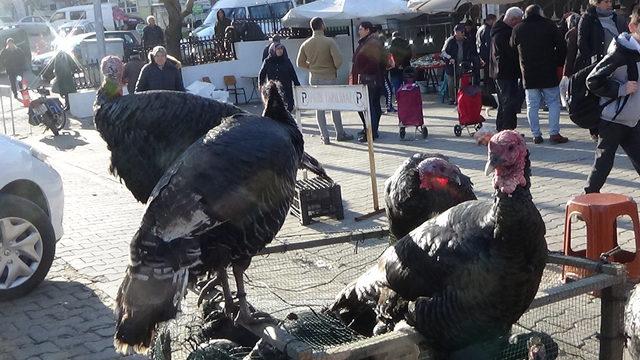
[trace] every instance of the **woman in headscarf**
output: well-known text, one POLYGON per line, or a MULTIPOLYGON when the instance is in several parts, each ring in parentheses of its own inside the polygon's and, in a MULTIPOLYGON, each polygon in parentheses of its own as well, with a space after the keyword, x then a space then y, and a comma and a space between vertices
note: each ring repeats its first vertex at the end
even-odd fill
POLYGON ((285 46, 279 43, 273 43, 269 49, 269 55, 263 62, 259 75, 259 82, 261 87, 269 80, 276 80, 280 82, 282 86, 288 111, 292 111, 294 106, 293 91, 293 85, 299 86, 300 84, 294 68, 288 57, 284 55, 285 53, 285 46))

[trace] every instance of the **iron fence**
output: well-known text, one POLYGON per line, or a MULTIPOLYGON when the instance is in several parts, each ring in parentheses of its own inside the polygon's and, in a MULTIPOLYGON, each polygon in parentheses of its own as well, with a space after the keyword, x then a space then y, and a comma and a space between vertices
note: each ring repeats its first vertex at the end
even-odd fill
MULTIPOLYGON (((233 42, 222 39, 216 39, 212 37, 189 37, 180 40, 180 49, 181 61, 183 66, 189 66, 224 61, 228 61, 236 59, 235 48, 233 42)), ((142 58, 147 60, 150 49, 144 49, 141 54, 142 58)))
POLYGON ((94 89, 99 87, 101 82, 101 78, 100 67, 99 61, 91 61, 81 64, 75 69, 74 74, 74 82, 77 89, 94 89))

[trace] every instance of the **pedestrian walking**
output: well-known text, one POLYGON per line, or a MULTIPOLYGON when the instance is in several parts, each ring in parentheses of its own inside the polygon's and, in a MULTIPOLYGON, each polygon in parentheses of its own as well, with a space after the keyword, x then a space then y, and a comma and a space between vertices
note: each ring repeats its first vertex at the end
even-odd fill
POLYGON ((567 54, 563 69, 563 76, 560 85, 561 99, 565 107, 568 106, 567 102, 569 83, 569 78, 575 73, 574 66, 578 50, 577 41, 578 32, 577 31, 580 15, 576 13, 572 13, 567 15, 564 21, 568 30, 565 34, 565 40, 567 48, 567 54))
POLYGON ((149 62, 142 67, 139 78, 137 82, 135 92, 140 92, 152 90, 164 90, 185 91, 181 73, 179 62, 167 60, 167 52, 165 48, 161 46, 156 46, 149 54, 149 62))
MULTIPOLYGON (((379 137, 379 123, 382 112, 380 101, 384 86, 384 70, 385 66, 384 51, 384 47, 375 33, 374 25, 371 22, 365 21, 360 23, 358 30, 359 37, 358 46, 355 51, 354 56, 354 60, 351 72, 351 83, 356 84, 363 84, 368 86, 371 127, 374 141, 379 137)), ((359 136, 358 142, 367 142, 366 122, 364 117, 364 113, 358 112, 364 127, 359 136)))
POLYGON ((510 45, 518 50, 520 66, 527 103, 527 115, 535 145, 544 142, 539 123, 539 113, 542 100, 546 103, 549 109, 549 141, 554 144, 565 143, 569 140, 560 134, 560 98, 558 68, 563 65, 566 55, 566 44, 557 27, 552 21, 544 17, 542 9, 539 5, 531 5, 526 8, 524 20, 513 29, 510 45))
POLYGON ((590 91, 603 98, 601 103, 611 99, 617 99, 603 109, 598 127, 599 135, 593 168, 587 180, 586 193, 594 193, 600 191, 613 167, 617 148, 621 146, 630 159, 633 166, 640 176, 640 129, 638 113, 640 113, 640 94, 638 90, 638 73, 640 69, 640 9, 637 5, 632 13, 630 22, 628 26, 629 32, 624 32, 618 36, 606 56, 598 63, 587 78, 587 86, 590 91), (635 66, 635 79, 629 79, 629 70, 621 70, 621 67, 635 66))
POLYGON ((6 71, 14 98, 18 99, 17 89, 17 80, 18 76, 22 76, 24 70, 27 65, 27 58, 23 51, 17 47, 13 38, 7 38, 5 48, 0 53, 0 64, 6 71))
POLYGON ((275 80, 281 82, 288 111, 290 112, 294 109, 293 85, 299 86, 300 83, 294 68, 290 60, 285 54, 285 46, 279 43, 274 43, 270 46, 269 55, 263 62, 259 74, 259 83, 261 88, 268 80, 275 80))
POLYGON ((452 106, 456 101, 456 88, 455 84, 458 80, 456 77, 456 67, 463 62, 469 62, 473 67, 473 77, 475 85, 479 85, 479 69, 480 61, 475 43, 475 38, 467 38, 465 34, 465 25, 459 24, 454 27, 454 34, 448 38, 445 42, 441 52, 441 56, 447 63, 445 70, 446 79, 449 93, 450 103, 452 106))
POLYGON ((389 53, 393 56, 394 62, 394 67, 389 70, 389 74, 393 92, 395 95, 401 86, 403 81, 403 73, 405 69, 411 66, 412 49, 408 41, 401 36, 399 32, 393 32, 391 42, 390 40, 389 53))
POLYGON ((156 20, 154 16, 148 16, 147 21, 148 25, 143 28, 142 45, 144 49, 152 49, 158 46, 164 46, 164 34, 162 29, 156 24, 156 20))
POLYGON ((142 69, 145 63, 141 60, 139 52, 134 51, 129 58, 128 62, 124 66, 123 81, 126 83, 128 92, 129 94, 133 94, 135 91, 136 84, 142 69))
POLYGON ((491 78, 489 75, 490 50, 491 40, 491 31, 497 19, 496 15, 492 14, 488 14, 482 26, 478 30, 476 34, 476 45, 481 62, 482 72, 482 79, 485 92, 489 94, 493 93, 495 87, 491 78))
MULTIPOLYGON (((325 26, 324 22, 320 17, 316 17, 310 20, 310 26, 313 32, 312 36, 303 42, 298 53, 296 62, 298 67, 309 71, 309 85, 337 85, 337 73, 343 62, 341 54, 335 41, 331 38, 324 36, 325 26)), ((344 131, 341 115, 340 111, 332 111, 332 119, 334 124, 336 135, 336 141, 345 141, 352 140, 354 137, 344 131)), ((316 118, 321 137, 324 144, 329 144, 330 142, 326 121, 326 115, 324 110, 318 110, 316 113, 316 118)))
POLYGON ((52 84, 51 91, 60 94, 64 100, 64 110, 70 110, 69 94, 77 92, 77 90, 74 79, 74 71, 78 69, 78 66, 75 61, 70 55, 63 51, 59 51, 54 60, 53 73, 54 77, 52 84))
POLYGON ((523 11, 517 7, 512 7, 507 10, 504 16, 495 23, 491 30, 489 69, 489 75, 495 81, 498 98, 498 108, 496 120, 496 131, 509 130, 514 130, 517 126, 517 115, 520 110, 524 96, 524 91, 520 83, 521 74, 517 50, 510 46, 510 39, 512 34, 513 28, 522 21, 523 11))
POLYGON ((226 13, 223 9, 219 9, 216 13, 216 23, 214 27, 214 36, 216 40, 220 40, 225 39, 225 31, 228 26, 231 26, 231 20, 226 17, 226 13))

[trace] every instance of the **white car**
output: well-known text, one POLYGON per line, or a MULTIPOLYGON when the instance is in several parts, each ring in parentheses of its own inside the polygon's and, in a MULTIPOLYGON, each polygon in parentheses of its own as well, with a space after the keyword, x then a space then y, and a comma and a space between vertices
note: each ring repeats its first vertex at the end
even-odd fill
POLYGON ((21 141, 0 134, 0 199, 0 300, 13 299, 24 295, 35 288, 46 276, 53 262, 56 243, 63 235, 62 223, 64 200, 62 179, 59 174, 49 163, 45 155, 21 141))

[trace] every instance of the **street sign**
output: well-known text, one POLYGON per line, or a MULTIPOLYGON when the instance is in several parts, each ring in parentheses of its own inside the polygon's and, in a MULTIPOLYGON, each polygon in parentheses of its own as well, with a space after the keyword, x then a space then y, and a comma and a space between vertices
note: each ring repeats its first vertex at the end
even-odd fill
POLYGON ((301 117, 300 110, 307 110, 336 111, 354 111, 363 112, 366 125, 369 160, 374 212, 355 219, 360 220, 380 212, 378 196, 373 141, 373 136, 371 124, 371 114, 369 106, 369 93, 366 85, 310 85, 308 86, 294 86, 294 96, 296 116, 299 129, 302 131, 301 117))

